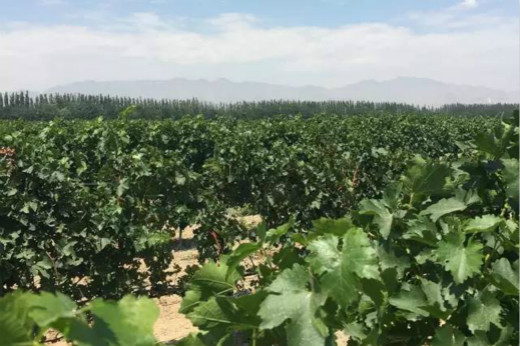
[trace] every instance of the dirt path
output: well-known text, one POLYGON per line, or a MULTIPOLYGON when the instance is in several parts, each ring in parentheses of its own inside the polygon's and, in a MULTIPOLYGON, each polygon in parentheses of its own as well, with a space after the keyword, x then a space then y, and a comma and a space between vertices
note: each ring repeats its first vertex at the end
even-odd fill
MULTIPOLYGON (((166 295, 159 298, 153 298, 159 308, 160 313, 159 317, 154 326, 154 333, 158 341, 170 345, 188 335, 188 334, 197 330, 186 317, 178 312, 181 304, 182 297, 178 295, 166 295)), ((197 258, 198 254, 195 249, 174 250, 174 259, 172 263, 178 265, 182 268, 181 272, 169 278, 174 282, 184 275, 184 269, 188 266, 198 264, 197 258)), ((65 340, 61 339, 55 342, 48 342, 47 345, 52 346, 70 346, 65 340)), ((189 229, 183 232, 183 238, 188 242, 193 235, 193 230, 189 229)), ((48 339, 54 339, 55 337, 51 332, 48 339)))
MULTIPOLYGON (((154 326, 154 334, 158 341, 169 345, 173 345, 188 334, 197 330, 186 317, 178 312, 180 307, 182 297, 178 295, 166 295, 159 298, 153 298, 159 308, 160 313, 159 317, 154 326)), ((187 266, 198 264, 198 254, 196 249, 180 249, 174 251, 174 259, 171 266, 176 265, 180 266, 182 270, 177 274, 169 278, 172 282, 176 282, 181 277, 182 277, 187 266)), ((189 242, 193 235, 194 228, 189 228, 183 231, 183 241, 189 242)), ((65 340, 61 339, 54 342, 48 342, 47 345, 52 346, 70 346, 65 340)), ((337 333, 338 341, 338 345, 342 346, 346 345, 347 337, 342 333, 337 333)), ((260 220, 258 216, 247 217, 244 221, 250 224, 258 224, 260 220)), ((56 337, 50 333, 48 338, 53 339, 56 337)))
POLYGON ((172 344, 186 336, 191 332, 193 332, 197 330, 186 317, 178 312, 182 298, 176 295, 165 296, 158 299, 158 304, 160 311, 160 316, 154 327, 154 333, 159 342, 172 344))

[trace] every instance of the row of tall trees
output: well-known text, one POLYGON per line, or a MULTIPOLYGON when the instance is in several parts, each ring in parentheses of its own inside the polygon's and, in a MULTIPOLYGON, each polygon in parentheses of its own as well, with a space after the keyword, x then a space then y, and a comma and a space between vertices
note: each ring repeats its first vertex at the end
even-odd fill
POLYGON ((200 114, 210 118, 220 115, 242 118, 263 118, 281 114, 300 114, 307 117, 316 114, 358 115, 379 113, 380 112, 397 114, 408 113, 435 114, 443 113, 458 116, 472 116, 476 115, 493 116, 503 113, 509 114, 519 106, 514 104, 476 104, 472 105, 454 104, 437 107, 418 106, 400 103, 379 103, 364 101, 326 101, 322 102, 304 101, 290 101, 276 100, 253 102, 241 102, 216 104, 195 99, 183 100, 164 99, 160 100, 102 95, 66 94, 42 94, 31 96, 27 91, 0 94, 0 119, 50 120, 57 117, 81 119, 91 119, 101 115, 107 118, 116 118, 121 110, 131 105, 137 106, 131 116, 135 118, 148 119, 156 119, 179 118, 187 114, 200 114))

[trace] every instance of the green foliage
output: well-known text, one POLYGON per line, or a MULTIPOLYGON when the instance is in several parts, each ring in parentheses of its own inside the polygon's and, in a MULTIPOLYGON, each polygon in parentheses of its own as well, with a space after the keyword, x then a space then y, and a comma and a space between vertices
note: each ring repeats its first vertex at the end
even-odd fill
POLYGON ((217 104, 194 99, 182 100, 164 99, 160 100, 101 95, 69 94, 42 94, 33 97, 26 91, 0 94, 0 119, 51 120, 58 116, 71 119, 93 119, 101 114, 109 119, 117 118, 124 114, 126 109, 133 108, 127 115, 132 118, 152 120, 163 119, 177 119, 187 114, 195 115, 200 114, 207 118, 225 114, 238 119, 259 119, 276 116, 280 114, 300 114, 304 116, 311 116, 321 114, 352 115, 366 115, 391 113, 396 114, 417 113, 425 115, 446 114, 457 116, 495 116, 502 113, 509 113, 519 106, 514 104, 475 104, 471 105, 457 104, 446 105, 441 107, 421 107, 407 104, 395 103, 378 103, 363 101, 328 101, 324 102, 302 101, 289 101, 277 100, 254 102, 240 102, 224 104, 217 104))
POLYGON ((106 301, 98 299, 79 309, 72 300, 60 293, 54 294, 44 292, 40 294, 24 293, 19 291, 0 298, 0 345, 25 345, 30 346, 41 345, 45 333, 50 329, 60 332, 67 340, 79 346, 152 346, 158 344, 153 335, 153 324, 158 319, 159 311, 154 302, 146 298, 136 298, 128 295, 118 302, 106 301))
POLYGON ((483 258, 482 251, 483 246, 479 243, 475 243, 470 240, 466 246, 464 245, 465 237, 463 233, 458 232, 456 233, 450 233, 446 236, 445 240, 440 242, 437 249, 434 251, 435 259, 444 266, 447 271, 450 271, 456 283, 461 284, 468 278, 479 273, 483 258))
MULTIPOLYGON (((124 121, 110 123, 99 119, 88 123, 67 123, 55 121, 45 125, 23 124, 23 130, 16 130, 17 124, 0 130, 3 143, 16 151, 16 157, 10 158, 0 157, 0 291, 9 290, 16 285, 20 288, 32 289, 59 290, 76 298, 119 297, 126 293, 160 290, 165 285, 168 267, 172 259, 170 244, 174 234, 174 227, 190 224, 189 207, 198 203, 193 193, 197 176, 184 166, 178 155, 170 151, 161 151, 155 146, 145 142, 139 144, 131 134, 141 130, 136 124, 124 121), (152 286, 144 286, 144 278, 149 278, 152 286), (139 270, 143 263, 148 267, 146 271, 139 270)), ((147 134, 149 143, 157 134, 152 126, 147 134)))
POLYGON ((480 119, 430 118, 392 116, 357 118, 284 118, 255 121, 215 120, 187 117, 177 121, 145 122, 128 119, 39 123, 7 122, 0 130, 1 144, 14 149, 15 155, 0 157, 0 290, 4 293, 19 288, 65 292, 72 300, 59 293, 9 293, 0 299, 0 343, 33 345, 47 328, 57 329, 79 345, 154 345, 152 330, 158 309, 149 300, 126 297, 116 303, 95 299, 79 310, 73 300, 122 296, 128 292, 148 292, 163 288, 172 256, 170 244, 174 228, 200 223, 195 239, 203 258, 218 257, 218 261, 207 261, 191 278, 180 310, 201 330, 181 341, 180 345, 230 345, 239 339, 257 345, 297 345, 310 341, 315 345, 335 345, 335 332, 344 331, 350 335, 348 345, 514 345, 518 339, 518 192, 518 130, 516 124, 480 119), (246 230, 228 210, 245 205, 267 220, 255 229, 246 230), (497 124, 497 129, 465 145, 455 145, 487 124, 497 124), (252 283, 252 294, 242 295, 246 282, 252 283), (255 255, 264 260, 245 266, 255 255))
MULTIPOLYGON (((512 182, 506 178, 504 160, 518 160, 508 155, 518 142, 518 136, 502 137, 497 141, 488 135, 479 137, 479 145, 469 146, 456 159, 432 161, 414 158, 412 167, 404 171, 400 184, 390 184, 380 199, 366 199, 360 203, 358 210, 339 220, 321 218, 313 223, 313 231, 291 234, 288 227, 281 227, 283 236, 301 245, 297 249, 291 241, 267 240, 265 225, 258 226, 259 241, 241 245, 221 262, 226 272, 234 272, 233 284, 215 295, 186 295, 185 300, 198 307, 197 316, 187 315, 202 331, 184 340, 185 344, 210 345, 209 340, 218 340, 223 346, 238 330, 248 345, 299 345, 309 343, 315 345, 336 345, 335 333, 342 330, 350 336, 348 345, 447 345, 462 346, 485 345, 518 345, 518 247, 518 211, 507 189, 512 182), (241 283, 252 271, 258 278, 250 296, 233 297, 241 292, 241 283), (264 256, 270 254, 266 261, 245 270, 239 262, 250 256, 264 256), (490 152, 500 146, 500 156, 490 152), (199 322, 213 318, 210 326, 199 322), (247 304, 238 304, 237 300, 247 298, 247 304), (237 323, 231 316, 242 316, 237 323), (431 170, 430 178, 423 167, 431 170)), ((213 270, 224 274, 223 268, 213 270)))
POLYGON ((314 280, 305 267, 295 264, 292 268, 283 270, 280 274, 266 289, 269 294, 264 300, 261 305, 257 315, 263 320, 259 327, 261 329, 272 329, 286 322, 287 345, 300 345, 306 343, 317 345, 324 344, 327 333, 327 329, 320 320, 316 318, 317 311, 325 302, 326 296, 313 290, 310 280, 314 280))
POLYGON ((346 307, 356 299, 360 287, 357 278, 378 279, 378 273, 376 252, 370 245, 368 237, 361 229, 355 228, 350 228, 341 240, 342 244, 342 249, 338 249, 339 238, 335 236, 325 236, 321 239, 311 242, 308 247, 311 252, 309 259, 309 263, 315 272, 322 275, 321 281, 324 291, 334 300, 339 304, 346 307))
MULTIPOLYGON (((0 128, 0 145, 15 150, 14 158, 0 154, 0 292, 7 292, 16 287, 28 289, 59 290, 75 298, 118 298, 129 292, 156 293, 169 289, 166 270, 172 260, 171 242, 175 232, 191 224, 200 224, 194 239, 202 260, 228 252, 234 241, 256 236, 229 213, 229 209, 248 205, 251 213, 263 215, 267 223, 266 237, 268 241, 298 241, 291 234, 295 231, 306 231, 318 218, 340 218, 365 197, 371 199, 362 203, 361 213, 374 220, 374 231, 388 238, 393 226, 402 216, 395 204, 398 187, 377 201, 384 186, 398 178, 406 170, 406 161, 419 154, 426 158, 446 157, 453 160, 460 151, 455 142, 467 139, 480 128, 499 122, 490 118, 459 118, 439 116, 395 115, 338 117, 330 115, 306 118, 283 116, 251 121, 226 118, 207 119, 188 116, 178 120, 144 121, 132 119, 143 105, 123 109, 118 120, 67 121, 58 119, 48 123, 13 121, 2 121, 0 128), (291 231, 273 227, 290 221, 291 231)), ((425 199, 420 195, 437 190, 451 171, 444 164, 416 158, 418 168, 403 177, 403 191, 415 193, 411 205, 417 205, 425 199), (434 174, 429 181, 430 168, 434 174)), ((502 161, 506 169, 495 172, 514 183, 514 162, 502 161)), ((316 234, 329 226, 318 222, 314 224, 316 234)), ((508 186, 508 196, 514 198, 514 190, 508 186)))

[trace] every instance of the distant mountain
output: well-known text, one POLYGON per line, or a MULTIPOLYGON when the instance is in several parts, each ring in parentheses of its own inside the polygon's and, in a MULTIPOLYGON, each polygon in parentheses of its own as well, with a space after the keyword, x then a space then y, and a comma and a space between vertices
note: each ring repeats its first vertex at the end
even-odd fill
POLYGON ((109 81, 105 82, 85 81, 54 87, 44 92, 51 93, 67 93, 100 94, 161 99, 186 99, 195 98, 206 101, 216 102, 254 101, 280 99, 287 100, 307 100, 311 101, 344 100, 384 102, 400 102, 424 105, 439 105, 453 103, 518 103, 520 99, 520 92, 509 92, 483 87, 450 84, 423 78, 400 77, 395 79, 380 82, 372 80, 351 84, 338 88, 326 88, 314 86, 294 87, 274 84, 253 82, 233 82, 226 79, 218 79, 213 81, 203 80, 191 80, 179 78, 163 80, 109 81))

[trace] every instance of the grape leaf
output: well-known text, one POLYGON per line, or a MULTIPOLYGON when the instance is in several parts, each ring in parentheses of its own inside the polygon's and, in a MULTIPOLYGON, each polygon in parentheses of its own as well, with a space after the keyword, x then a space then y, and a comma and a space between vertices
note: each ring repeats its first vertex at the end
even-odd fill
POLYGON ((444 325, 436 330, 435 334, 432 340, 431 346, 463 346, 466 339, 465 337, 459 330, 455 329, 449 325, 444 325))
POLYGON ((488 289, 477 296, 470 298, 469 303, 467 323, 469 329, 473 332, 478 330, 483 331, 489 331, 491 323, 495 324, 497 326, 501 326, 500 319, 500 314, 502 310, 500 303, 488 289))
POLYGON ((343 218, 337 219, 321 218, 317 220, 312 221, 313 230, 313 234, 319 235, 332 234, 337 236, 341 236, 345 234, 349 229, 353 227, 352 221, 348 216, 343 218))
POLYGON ((34 323, 28 316, 29 310, 29 300, 31 296, 29 293, 15 292, 0 298, 0 345, 33 346, 33 341, 32 334, 34 323))
POLYGON ((29 315, 39 326, 43 328, 51 326, 51 324, 61 318, 71 318, 75 316, 76 304, 68 297, 60 293, 53 294, 48 292, 43 292, 39 294, 30 296, 29 300, 30 308, 29 315))
POLYGON ((295 222, 295 218, 291 216, 288 222, 276 228, 268 230, 266 233, 265 237, 265 241, 270 243, 274 243, 278 242, 281 237, 289 232, 289 231, 293 226, 295 222))
POLYGON ((343 244, 341 252, 338 249, 338 238, 330 235, 312 242, 308 247, 311 252, 309 262, 314 271, 323 275, 320 281, 323 286, 325 291, 341 306, 347 306, 357 297, 360 285, 359 278, 374 279, 379 279, 376 251, 371 245, 367 236, 364 231, 358 228, 353 228, 348 231, 343 238, 343 244))
POLYGON ((514 132, 514 127, 508 124, 502 123, 494 128, 493 131, 482 132, 476 135, 474 142, 478 150, 491 154, 493 157, 498 158, 502 156, 505 152, 510 142, 511 137, 514 132))
POLYGON ((519 281, 518 264, 518 260, 513 263, 513 269, 510 263, 506 258, 502 258, 493 263, 492 270, 492 280, 493 284, 505 293, 509 295, 515 296, 519 296, 519 281))
POLYGON ((437 225, 428 218, 424 216, 418 216, 417 219, 410 220, 407 222, 408 228, 403 234, 402 237, 404 239, 408 239, 425 244, 430 246, 434 246, 437 242, 437 225))
POLYGON ((238 309, 226 298, 212 297, 209 300, 201 303, 191 312, 186 316, 191 320, 193 324, 201 329, 206 330, 216 328, 237 330, 244 329, 252 329, 258 327, 259 322, 249 317, 244 313, 238 309))
POLYGON ((447 166, 432 162, 428 162, 420 157, 416 157, 414 161, 415 163, 412 167, 407 170, 405 175, 401 179, 405 188, 412 194, 416 196, 423 195, 434 195, 442 192, 446 183, 446 179, 451 172, 451 169, 447 166))
POLYGON ((374 217, 373 222, 379 227, 379 231, 384 239, 387 239, 390 233, 392 225, 393 219, 393 215, 388 209, 385 205, 383 201, 372 199, 365 199, 360 202, 360 207, 359 212, 363 215, 373 215, 374 217))
POLYGON ((444 266, 447 271, 450 271, 456 283, 460 284, 470 277, 479 273, 483 258, 482 253, 483 245, 479 243, 470 240, 466 246, 464 246, 465 235, 461 232, 451 232, 446 237, 446 239, 440 242, 437 249, 433 251, 435 259, 444 266))
POLYGON ((507 185, 506 192, 508 197, 512 198, 517 204, 519 200, 519 163, 518 159, 503 159, 502 161, 505 167, 503 173, 504 179, 507 185))
POLYGON ((455 197, 451 197, 453 198, 439 200, 437 203, 431 205, 423 211, 422 210, 421 215, 430 215, 433 222, 436 222, 439 218, 443 216, 457 211, 461 211, 466 210, 467 206, 465 202, 455 197))
POLYGON ((390 305, 394 306, 402 310, 409 311, 417 315, 426 316, 428 315, 427 312, 420 308, 422 306, 427 306, 428 304, 425 296, 423 292, 419 287, 410 285, 404 285, 398 295, 389 298, 390 305))
POLYGON ((396 256, 394 252, 390 249, 386 250, 382 245, 377 248, 377 252, 379 260, 379 264, 382 271, 384 271, 390 268, 395 268, 399 278, 403 275, 405 270, 410 267, 410 261, 405 257, 400 257, 396 256))
MULTIPOLYGON (((93 316, 94 323, 92 331, 109 346, 154 346, 157 342, 153 333, 153 326, 159 315, 159 310, 153 301, 147 298, 136 298, 132 296, 126 296, 117 302, 97 300, 92 301, 89 305, 89 309, 93 316)), ((101 346, 99 345, 90 345, 93 346, 101 346)))
POLYGON ((428 305, 419 307, 437 318, 445 320, 449 316, 450 312, 446 308, 444 304, 444 299, 442 290, 442 286, 439 284, 423 278, 421 278, 421 287, 425 295, 428 305))
POLYGON ((480 198, 476 192, 472 190, 468 191, 463 190, 459 190, 455 192, 455 196, 447 199, 442 199, 435 203, 431 205, 420 213, 420 215, 429 215, 433 222, 435 222, 441 217, 448 214, 458 211, 462 211, 466 209, 469 205, 479 202, 480 198))
POLYGON ((236 273, 237 267, 240 263, 243 260, 250 255, 258 250, 262 247, 262 243, 243 243, 238 246, 228 257, 226 263, 228 267, 226 273, 226 278, 236 273))
POLYGON ((212 261, 205 263, 193 276, 190 282, 189 289, 186 293, 182 301, 180 311, 182 313, 188 313, 199 303, 206 300, 213 295, 220 295, 233 291, 235 282, 241 276, 236 270, 236 268, 229 267, 226 263, 226 258, 223 258, 221 263, 216 263, 212 261))
POLYGON ((224 330, 220 331, 216 330, 206 331, 202 332, 192 333, 175 343, 176 346, 219 346, 228 345, 224 343, 229 337, 231 335, 224 330))
POLYGON ((317 346, 325 344, 325 337, 316 326, 317 322, 316 314, 319 307, 325 303, 326 296, 322 294, 314 292, 308 288, 309 282, 312 278, 306 268, 297 264, 292 267, 294 268, 284 270, 267 288, 267 291, 271 293, 262 303, 258 314, 262 318, 261 329, 271 329, 280 325, 288 320, 286 327, 288 346, 309 345, 315 345, 317 346))
POLYGON ((502 218, 494 215, 486 214, 487 215, 478 216, 472 219, 467 223, 465 227, 465 231, 469 233, 492 231, 505 221, 502 218))
POLYGON ((516 345, 518 342, 518 340, 512 340, 513 332, 513 328, 511 325, 507 325, 501 329, 497 340, 493 343, 489 341, 488 337, 486 332, 482 331, 476 331, 472 337, 468 338, 468 346, 507 346, 516 345))

